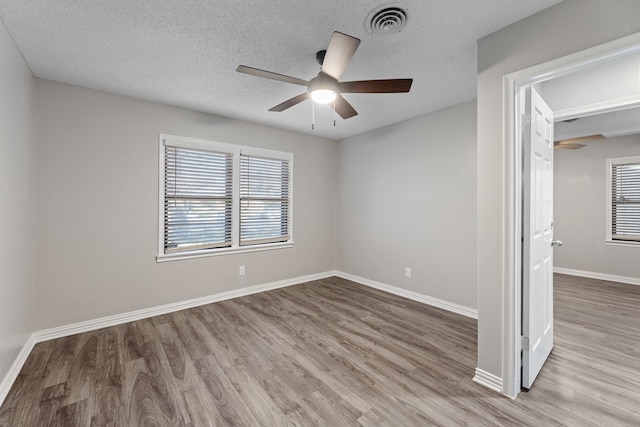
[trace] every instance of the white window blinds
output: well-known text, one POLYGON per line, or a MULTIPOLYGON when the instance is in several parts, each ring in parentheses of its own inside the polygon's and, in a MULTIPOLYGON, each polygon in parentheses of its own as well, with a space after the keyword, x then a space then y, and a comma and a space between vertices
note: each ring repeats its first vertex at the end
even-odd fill
POLYGON ((164 206, 164 252, 169 253, 232 246, 232 173, 233 157, 231 153, 216 152, 165 145, 164 206))
MULTIPOLYGON (((611 178, 610 182, 611 186, 611 240, 636 241, 640 242, 640 161, 627 163, 623 162, 613 162, 611 165, 611 178)), ((640 160, 635 157, 634 160, 640 160)))
POLYGON ((287 160, 241 155, 240 160, 240 246, 268 243, 283 242, 290 239, 289 233, 290 207, 290 164, 287 160))
POLYGON ((292 180, 293 154, 278 151, 177 136, 161 134, 159 140, 159 183, 158 262, 239 252, 260 251, 293 246, 292 234, 292 180))

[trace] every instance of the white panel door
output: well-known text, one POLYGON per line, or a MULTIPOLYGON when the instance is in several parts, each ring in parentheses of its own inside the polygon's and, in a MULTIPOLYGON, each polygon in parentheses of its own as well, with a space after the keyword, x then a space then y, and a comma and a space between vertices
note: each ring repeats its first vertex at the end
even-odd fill
POLYGON ((523 284, 522 303, 523 315, 522 386, 527 389, 531 387, 553 347, 553 173, 553 112, 534 89, 529 88, 526 95, 530 126, 523 127, 524 146, 523 207, 523 284))

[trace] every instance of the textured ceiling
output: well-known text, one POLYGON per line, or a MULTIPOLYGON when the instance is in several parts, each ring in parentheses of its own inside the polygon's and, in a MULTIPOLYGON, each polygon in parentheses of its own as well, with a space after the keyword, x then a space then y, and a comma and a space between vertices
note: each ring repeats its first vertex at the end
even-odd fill
POLYGON ((560 121, 555 123, 554 136, 554 140, 561 140, 571 138, 600 134, 608 138, 621 136, 634 135, 640 133, 640 108, 636 107, 627 109, 599 114, 592 115, 568 121, 560 121))
POLYGON ((476 98, 476 40, 559 2, 555 0, 409 0, 393 3, 408 10, 408 23, 401 33, 379 36, 366 33, 364 20, 370 11, 387 2, 364 0, 280 0, 274 1, 236 0, 0 0, 0 15, 34 73, 38 77, 322 136, 339 139, 476 98), (309 100, 282 113, 268 112, 269 108, 304 91, 302 87, 236 73, 236 67, 242 64, 308 80, 319 72, 314 53, 326 47, 334 30, 360 38, 362 42, 341 80, 414 78, 410 94, 345 94, 346 98, 360 114, 346 121, 338 117, 334 128, 331 107, 319 106, 315 109, 315 131, 311 130, 311 104, 309 100))

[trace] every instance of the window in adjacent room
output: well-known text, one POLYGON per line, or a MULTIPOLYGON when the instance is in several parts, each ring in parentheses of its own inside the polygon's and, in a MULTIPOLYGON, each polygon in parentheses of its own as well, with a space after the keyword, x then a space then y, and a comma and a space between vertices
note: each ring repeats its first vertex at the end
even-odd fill
POLYGON ((611 159, 607 160, 608 180, 608 225, 607 238, 609 242, 633 244, 640 244, 640 156, 611 159))
POLYGON ((160 135, 160 216, 158 261, 189 257, 204 256, 232 252, 278 248, 291 245, 291 183, 292 154, 282 152, 166 135, 160 135))

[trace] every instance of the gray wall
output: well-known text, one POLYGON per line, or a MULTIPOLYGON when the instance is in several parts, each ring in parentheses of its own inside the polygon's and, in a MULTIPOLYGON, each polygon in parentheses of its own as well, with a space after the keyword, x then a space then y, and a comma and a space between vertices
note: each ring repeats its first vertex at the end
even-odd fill
POLYGON ((478 191, 477 195, 478 231, 478 307, 479 311, 478 332, 478 369, 502 379, 504 291, 508 287, 513 287, 514 283, 507 283, 503 276, 504 258, 509 243, 505 241, 505 225, 509 219, 504 215, 505 209, 503 202, 504 189, 510 185, 505 179, 503 91, 503 75, 539 64, 640 31, 640 2, 636 0, 566 0, 561 3, 479 40, 478 67, 478 139, 477 143, 478 191))
POLYGON ((475 219, 476 197, 475 180, 476 176, 476 103, 469 102, 394 125, 345 139, 339 142, 338 243, 338 269, 348 273, 475 309, 477 305, 475 219), (412 278, 404 278, 404 267, 411 267, 412 278))
POLYGON ((335 270, 335 219, 337 142, 234 120, 38 79, 36 105, 36 228, 38 237, 36 258, 37 272, 35 294, 35 329, 39 330, 271 282, 335 270), (293 210, 294 248, 156 263, 158 231, 158 133, 165 133, 290 152, 294 153, 293 210), (246 276, 239 277, 237 270, 240 265, 246 266, 246 276))
POLYGON ((640 155, 640 135, 592 141, 579 150, 556 150, 554 162, 554 237, 563 241, 563 247, 554 250, 554 266, 557 267, 640 279, 640 248, 606 244, 607 212, 606 159, 640 155))
POLYGON ((34 84, 34 79, 31 72, 0 19, 0 234, 2 241, 0 248, 0 382, 4 377, 33 330, 32 296, 33 292, 33 243, 34 165, 33 157, 34 149, 32 100, 34 84))

